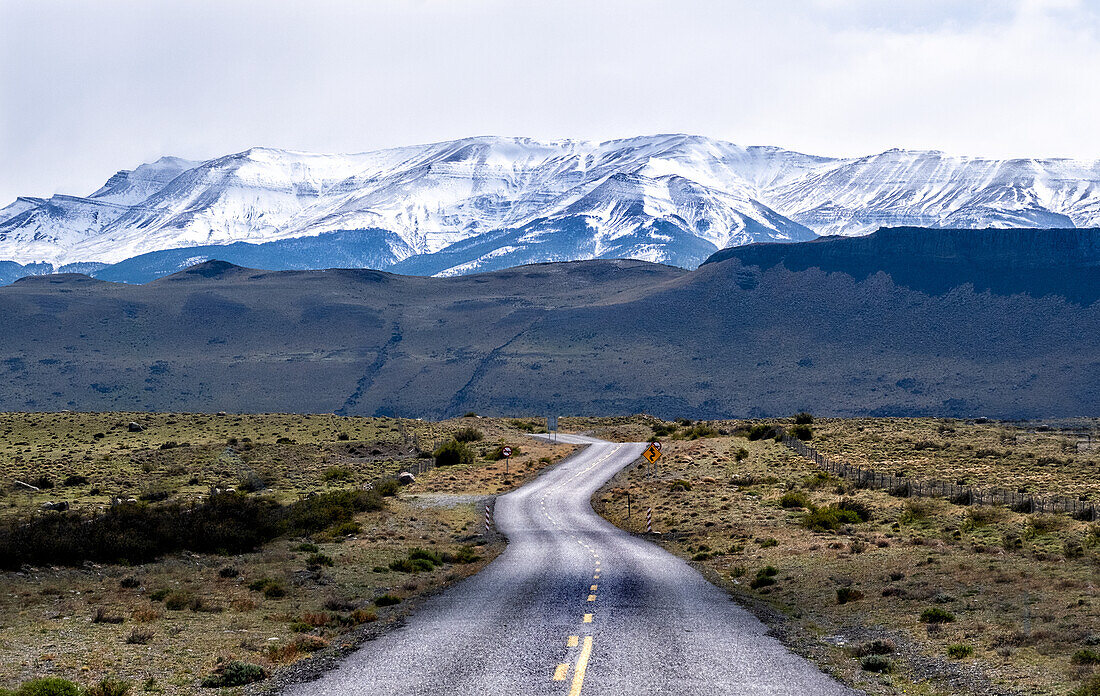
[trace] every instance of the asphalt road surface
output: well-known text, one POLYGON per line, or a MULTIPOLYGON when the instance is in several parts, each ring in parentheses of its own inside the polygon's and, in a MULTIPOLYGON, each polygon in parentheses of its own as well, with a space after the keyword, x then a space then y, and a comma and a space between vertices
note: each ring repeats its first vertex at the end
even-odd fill
POLYGON ((592 512, 589 497, 617 471, 637 460, 645 445, 612 443, 564 434, 560 440, 590 446, 525 486, 496 500, 494 521, 510 541, 504 553, 479 574, 428 600, 403 626, 366 645, 320 679, 287 689, 294 696, 379 694, 396 695, 577 695, 707 694, 827 696, 858 693, 844 687, 767 635, 763 625, 682 561, 652 544, 619 530, 592 512))

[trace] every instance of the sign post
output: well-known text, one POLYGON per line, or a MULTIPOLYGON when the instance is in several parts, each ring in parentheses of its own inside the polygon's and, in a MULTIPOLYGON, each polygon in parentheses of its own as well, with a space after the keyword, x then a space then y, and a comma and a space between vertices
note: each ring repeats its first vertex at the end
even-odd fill
POLYGON ((512 454, 512 449, 510 446, 506 446, 502 449, 502 453, 505 459, 505 473, 507 477, 509 470, 509 464, 510 458, 512 454))
POLYGON ((650 464, 654 473, 655 471, 655 464, 662 457, 661 443, 657 441, 651 442, 642 455, 650 464))
POLYGON ((558 417, 555 415, 549 415, 547 418, 547 430, 551 440, 556 442, 556 433, 558 429, 558 417))

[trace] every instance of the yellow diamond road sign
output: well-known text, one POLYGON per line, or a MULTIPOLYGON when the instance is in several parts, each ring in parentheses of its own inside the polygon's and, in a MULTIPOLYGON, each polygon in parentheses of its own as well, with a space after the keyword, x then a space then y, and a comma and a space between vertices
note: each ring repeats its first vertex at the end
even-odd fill
POLYGON ((656 443, 651 443, 642 454, 650 463, 655 463, 662 455, 659 445, 656 443))

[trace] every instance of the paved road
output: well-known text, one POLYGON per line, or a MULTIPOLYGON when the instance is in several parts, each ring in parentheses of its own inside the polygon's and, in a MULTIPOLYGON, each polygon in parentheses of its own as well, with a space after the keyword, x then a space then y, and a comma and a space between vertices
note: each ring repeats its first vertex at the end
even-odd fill
POLYGON ((786 651, 778 641, 765 635, 764 626, 681 560, 610 525, 592 511, 588 499, 610 476, 637 459, 645 445, 611 443, 578 436, 561 436, 561 440, 590 446, 527 485, 496 500, 496 524, 510 538, 506 551, 478 575, 427 601, 406 625, 370 643, 319 680, 288 689, 295 696, 380 694, 395 695, 577 695, 705 694, 830 696, 855 693, 822 674, 811 663, 786 651))

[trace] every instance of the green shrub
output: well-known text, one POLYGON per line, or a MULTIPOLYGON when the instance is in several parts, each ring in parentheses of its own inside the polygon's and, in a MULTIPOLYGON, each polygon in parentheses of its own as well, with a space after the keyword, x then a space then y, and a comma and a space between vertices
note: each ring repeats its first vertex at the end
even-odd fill
POLYGON ((835 505, 839 510, 848 511, 853 513, 858 517, 860 522, 866 522, 872 519, 873 514, 870 506, 862 501, 851 498, 843 498, 835 505))
POLYGON ((378 483, 375 488, 379 495, 385 497, 391 497, 397 494, 401 486, 396 478, 387 478, 378 483))
POLYGON ((952 613, 938 607, 932 607, 923 611, 920 616, 920 621, 929 624, 938 624, 955 622, 956 617, 952 613))
POLYGON ((894 664, 892 660, 884 655, 879 655, 875 654, 866 656, 861 659, 861 668, 865 671, 877 673, 889 673, 893 670, 894 664))
POLYGON ((263 591, 264 597, 270 599, 275 599, 285 597, 287 593, 286 585, 282 581, 276 580, 272 580, 264 586, 263 591))
POLYGON ((753 426, 747 431, 746 436, 748 440, 753 441, 775 438, 776 434, 775 427, 765 424, 760 424, 753 426))
POLYGON ((260 665, 238 661, 233 661, 226 664, 220 672, 208 676, 202 682, 202 687, 215 688, 241 686, 263 680, 268 676, 266 672, 260 665))
POLYGON ((351 520, 355 513, 383 508, 382 497, 375 491, 349 490, 327 492, 283 506, 271 497, 257 497, 234 493, 214 493, 199 505, 128 503, 113 506, 97 517, 87 518, 74 511, 28 518, 13 516, 0 523, 0 566, 14 569, 25 563, 36 565, 77 565, 85 561, 142 563, 153 560, 164 553, 187 550, 199 553, 237 554, 252 551, 264 543, 284 534, 303 536, 326 529, 334 524, 351 520))
POLYGON ((811 508, 811 502, 806 494, 800 491, 791 491, 784 494, 780 499, 780 506, 784 508, 811 508))
POLYGON ((330 567, 334 565, 334 561, 331 556, 321 553, 313 553, 307 559, 307 566, 312 567, 317 567, 326 566, 330 567))
POLYGON ((693 440, 705 438, 717 437, 719 433, 716 429, 708 425, 701 423, 673 434, 673 439, 682 440, 693 440))
POLYGON ((473 452, 467 444, 456 440, 453 440, 439 447, 433 454, 436 466, 452 466, 462 464, 472 464, 475 458, 473 452))
POLYGON ((749 454, 748 450, 744 448, 740 448, 734 453, 735 461, 739 462, 743 461, 748 458, 749 454))
POLYGON ((950 658, 955 659, 963 659, 971 656, 975 649, 970 645, 958 643, 960 644, 952 644, 947 647, 947 653, 950 658))
POLYGON ((794 423, 797 425, 811 425, 814 421, 814 417, 809 413, 805 412, 801 412, 794 415, 794 423))
POLYGON ((80 696, 80 690, 75 684, 67 680, 59 678, 40 678, 24 682, 15 692, 16 696, 80 696))
POLYGON ((473 427, 467 427, 458 430, 454 435, 454 439, 458 442, 462 443, 477 442, 483 440, 484 436, 481 430, 473 427))
POLYGON ((851 654, 855 657, 864 657, 870 655, 886 655, 891 654, 897 651, 896 645, 892 641, 888 640, 875 639, 858 645, 851 648, 851 654))
POLYGON ((776 577, 778 573, 778 569, 770 565, 758 570, 756 576, 750 583, 751 589, 758 589, 764 587, 771 586, 776 584, 776 577))
POLYGON ((130 693, 131 685, 129 682, 111 678, 105 678, 93 686, 88 687, 84 692, 84 696, 126 696, 130 693))
POLYGON ((324 481, 351 481, 354 477, 354 473, 350 468, 342 466, 330 466, 323 472, 322 477, 324 481))
POLYGON ((864 593, 857 589, 845 586, 847 587, 841 587, 836 590, 837 604, 840 605, 859 600, 864 598, 864 593))
POLYGON ((387 593, 378 597, 374 600, 374 604, 379 607, 392 606, 400 603, 402 600, 398 597, 387 593))
POLYGON ((1077 665, 1096 665, 1100 664, 1100 653, 1090 649, 1082 649, 1075 652, 1071 659, 1072 664, 1077 665))
POLYGON ((168 593, 164 599, 165 607, 170 610, 177 611, 185 609, 190 603, 192 598, 190 594, 181 590, 175 590, 168 593))
POLYGON ((780 544, 777 539, 768 537, 770 538, 758 539, 756 540, 760 548, 769 548, 776 547, 780 544))
POLYGON ((806 528, 815 531, 830 531, 839 529, 848 524, 856 524, 862 521, 857 514, 850 510, 844 510, 834 506, 829 506, 813 509, 804 516, 801 521, 806 528))
POLYGON ((88 481, 87 477, 82 475, 73 474, 66 477, 63 481, 62 485, 68 487, 86 485, 88 481))
POLYGON ((813 439, 813 430, 807 425, 795 425, 790 428, 789 433, 791 436, 803 441, 808 441, 813 439))
POLYGON ((1100 696, 1100 674, 1095 674, 1082 683, 1080 687, 1071 694, 1071 696, 1100 696))

